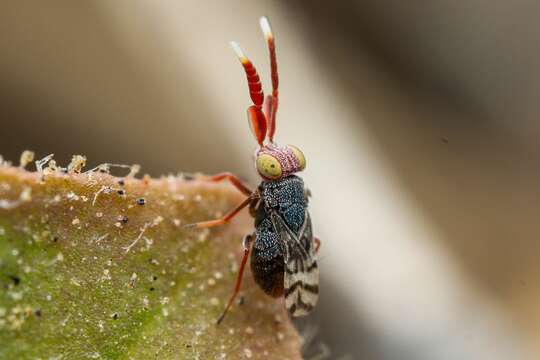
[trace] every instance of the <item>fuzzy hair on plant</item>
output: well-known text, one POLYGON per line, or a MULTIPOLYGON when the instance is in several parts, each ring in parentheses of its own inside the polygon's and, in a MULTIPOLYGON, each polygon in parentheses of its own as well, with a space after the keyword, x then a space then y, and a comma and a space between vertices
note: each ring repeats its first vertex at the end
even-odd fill
POLYGON ((70 164, 60 167, 51 155, 36 161, 33 153, 25 152, 18 167, 0 161, 0 303, 0 359, 179 359, 265 359, 269 358, 300 359, 301 339, 283 311, 282 305, 265 296, 249 278, 239 297, 242 301, 232 310, 226 326, 215 326, 215 320, 221 312, 238 271, 239 241, 249 227, 246 216, 241 216, 227 227, 201 231, 186 229, 182 226, 199 218, 215 217, 240 199, 238 193, 231 185, 204 182, 198 176, 136 177, 139 166, 104 164, 85 171, 86 157, 76 155, 70 164), (110 170, 117 168, 125 172, 120 176, 112 176, 110 170), (25 170, 34 160, 36 171, 25 170))

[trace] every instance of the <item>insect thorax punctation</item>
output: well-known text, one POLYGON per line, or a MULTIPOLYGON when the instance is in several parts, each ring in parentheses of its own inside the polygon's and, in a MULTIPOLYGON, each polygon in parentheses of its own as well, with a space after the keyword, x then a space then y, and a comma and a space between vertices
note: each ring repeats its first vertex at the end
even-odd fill
POLYGON ((305 195, 304 184, 303 180, 299 177, 295 175, 291 175, 276 181, 263 181, 259 187, 263 204, 267 212, 270 211, 277 211, 287 225, 293 232, 298 233, 305 220, 305 214, 307 203, 305 195))

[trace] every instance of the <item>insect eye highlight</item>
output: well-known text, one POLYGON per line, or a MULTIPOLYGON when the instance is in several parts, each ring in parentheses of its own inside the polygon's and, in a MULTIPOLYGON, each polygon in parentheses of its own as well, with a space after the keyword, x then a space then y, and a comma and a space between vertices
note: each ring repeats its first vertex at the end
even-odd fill
POLYGON ((257 170, 263 177, 271 179, 277 179, 281 177, 282 173, 281 165, 275 157, 268 154, 261 154, 257 156, 256 162, 257 170))
POLYGON ((299 171, 304 170, 306 166, 306 160, 304 155, 302 151, 296 147, 292 145, 288 145, 288 147, 294 154, 298 161, 299 165, 299 171))

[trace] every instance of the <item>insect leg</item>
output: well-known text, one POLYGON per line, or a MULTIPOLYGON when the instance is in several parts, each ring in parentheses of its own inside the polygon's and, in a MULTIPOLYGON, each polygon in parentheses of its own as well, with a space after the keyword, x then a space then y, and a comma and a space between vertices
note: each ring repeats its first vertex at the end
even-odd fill
POLYGON ((204 179, 204 180, 212 182, 218 182, 223 180, 227 180, 231 182, 232 185, 236 187, 239 191, 248 196, 252 194, 254 192, 248 188, 238 177, 233 174, 229 172, 223 172, 204 179))
POLYGON ((221 218, 213 220, 206 221, 188 224, 183 227, 194 228, 209 228, 217 226, 222 225, 228 222, 238 214, 242 209, 250 204, 253 198, 249 197, 221 218))
POLYGON ((318 237, 314 237, 315 248, 315 252, 318 253, 321 243, 321 241, 318 237))
POLYGON ((260 194, 257 190, 257 192, 252 194, 252 201, 250 202, 249 209, 250 214, 252 217, 256 217, 256 214, 259 208, 260 205, 261 207, 261 201, 260 194))
POLYGON ((251 247, 251 243, 253 240, 253 235, 252 234, 244 236, 243 242, 244 254, 240 266, 234 290, 223 312, 218 319, 217 322, 218 326, 222 322, 226 314, 232 305, 234 300, 239 292, 241 285, 243 277, 243 273, 248 259, 251 247))

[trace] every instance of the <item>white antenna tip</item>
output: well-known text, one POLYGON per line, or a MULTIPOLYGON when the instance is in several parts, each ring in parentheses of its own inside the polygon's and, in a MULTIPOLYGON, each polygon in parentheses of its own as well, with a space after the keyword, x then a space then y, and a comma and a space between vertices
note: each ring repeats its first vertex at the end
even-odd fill
POLYGON ((243 63, 249 62, 246 56, 240 46, 238 42, 234 41, 232 41, 231 40, 230 45, 236 54, 239 60, 243 63))
POLYGON ((268 18, 266 16, 262 16, 259 21, 261 29, 262 29, 264 35, 267 39, 271 39, 273 38, 273 34, 271 28, 268 18))

